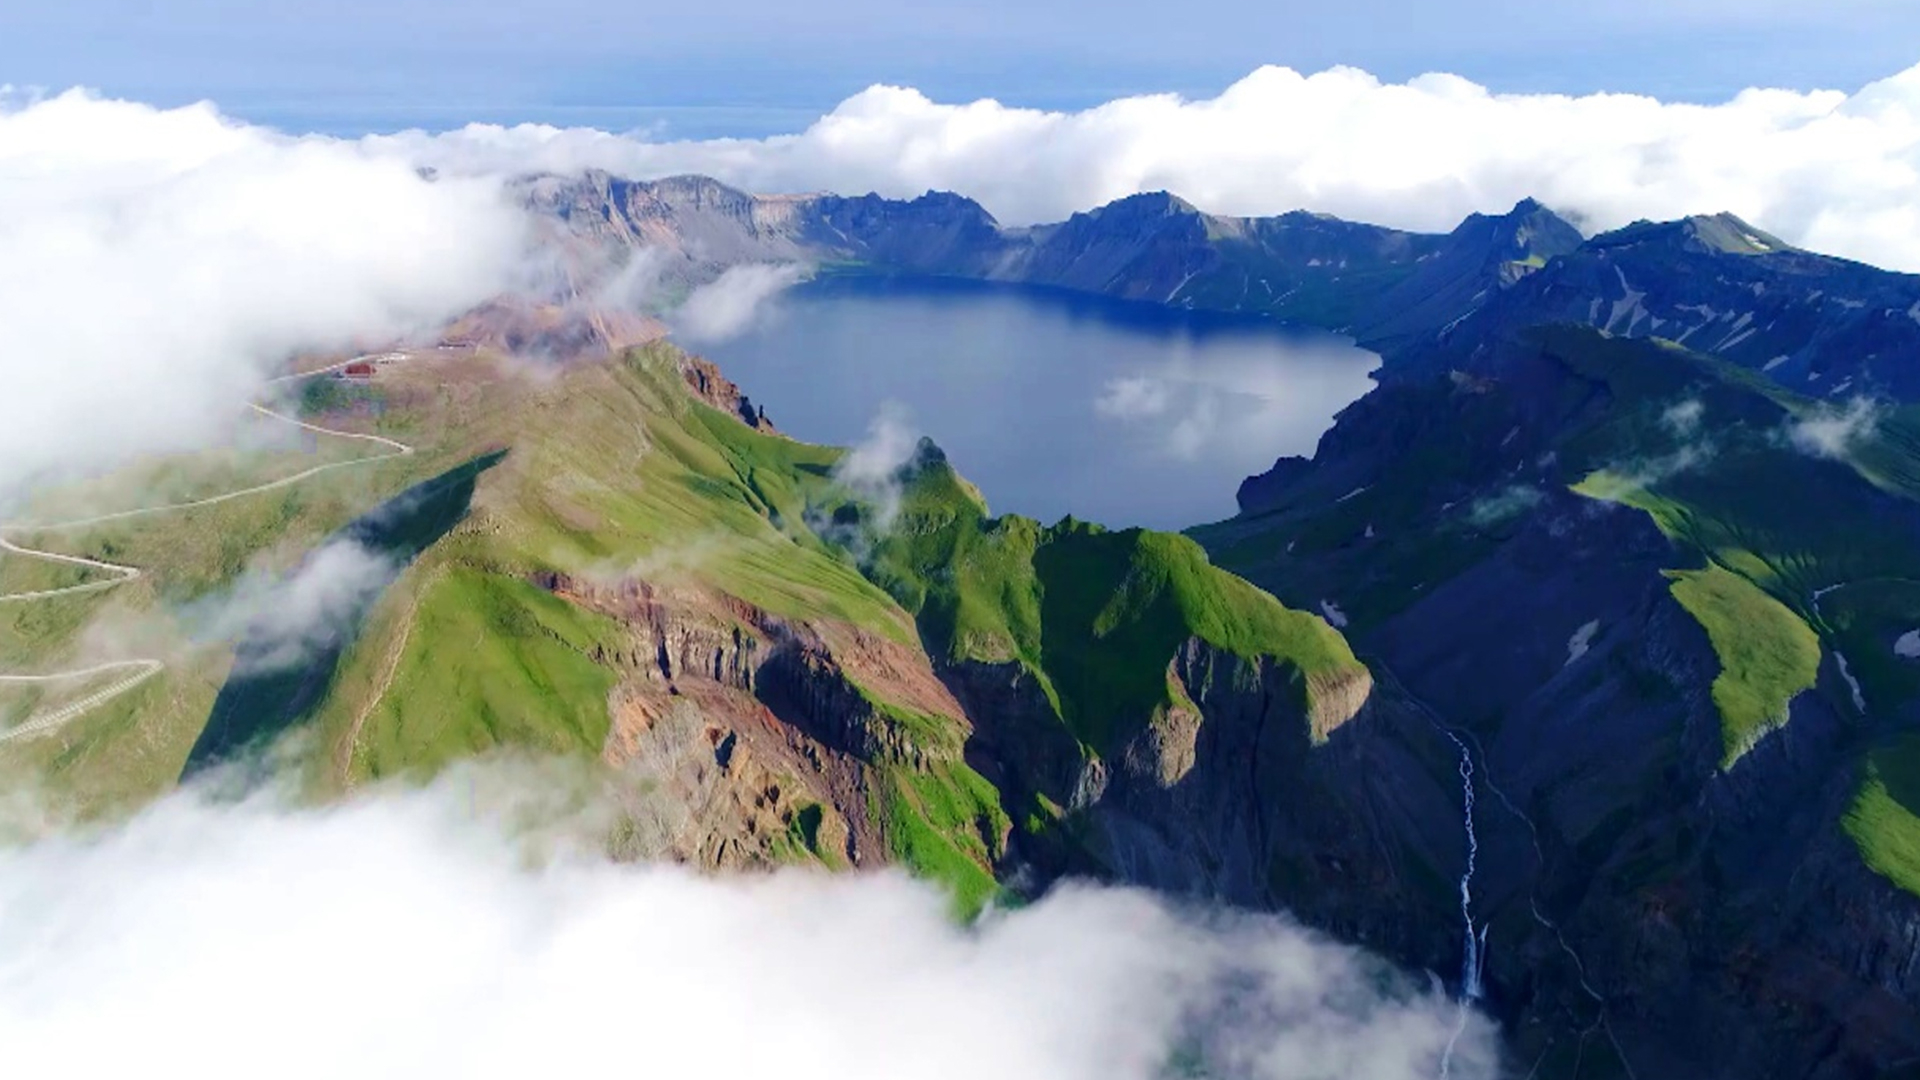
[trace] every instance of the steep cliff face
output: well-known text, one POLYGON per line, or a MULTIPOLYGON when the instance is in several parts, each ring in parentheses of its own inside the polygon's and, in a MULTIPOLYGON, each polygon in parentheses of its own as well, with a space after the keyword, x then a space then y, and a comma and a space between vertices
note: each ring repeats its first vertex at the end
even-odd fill
POLYGON ((1447 913, 1465 857, 1455 759, 1440 734, 1389 695, 1372 693, 1371 679, 1362 671, 1327 689, 1343 718, 1329 729, 1302 707, 1299 683, 1275 663, 1238 657, 1193 638, 1169 667, 1184 697, 1114 753, 1102 793, 1092 806, 1096 856, 1123 879, 1254 907, 1284 907, 1315 925, 1385 950, 1403 960, 1454 976, 1460 947, 1447 913))
POLYGON ((1101 753, 1072 739, 1034 677, 1015 662, 946 664, 943 676, 976 723, 966 757, 1006 794, 1009 806, 1041 806, 1043 820, 1012 835, 1011 867, 1039 882, 1070 874, 1094 876, 1257 909, 1284 908, 1310 924, 1452 978, 1458 971, 1457 882, 1465 860, 1456 756, 1441 733, 1404 702, 1375 690, 1363 669, 1324 687, 1315 712, 1306 707, 1297 671, 1280 661, 1243 657, 1190 637, 1167 665, 1176 700, 1129 737, 1101 753))
POLYGON ((650 826, 669 854, 714 866, 765 864, 811 857, 831 865, 877 865, 897 858, 897 827, 880 802, 893 773, 924 774, 958 761, 968 721, 918 650, 846 626, 786 619, 722 593, 690 586, 665 587, 634 578, 597 583, 546 572, 538 583, 574 604, 613 618, 629 635, 625 654, 597 658, 627 673, 613 692, 613 723, 602 755, 608 763, 664 786, 645 806, 648 821, 665 817, 672 827, 650 826))
MULTIPOLYGON (((1814 594, 1846 580, 1890 580, 1916 557, 1914 508, 1855 466, 1798 452, 1784 432, 1802 404, 1685 351, 1567 329, 1491 343, 1451 373, 1404 372, 1344 414, 1311 461, 1291 461, 1243 489, 1243 515, 1198 533, 1215 556, 1298 607, 1322 602, 1348 617, 1347 633, 1384 683, 1472 746, 1480 827, 1476 909, 1488 920, 1487 1003, 1509 1020, 1517 1058, 1542 1061, 1543 1076, 1571 1070, 1573 1059, 1626 1076, 1879 1076, 1920 1052, 1920 1001, 1912 982, 1914 893, 1870 869, 1844 820, 1858 800, 1866 753, 1910 729, 1910 685, 1864 650, 1889 637, 1840 635, 1814 594), (1686 587, 1704 574, 1722 584, 1711 603, 1686 587), (1782 678, 1804 663, 1806 684, 1782 678)), ((1880 601, 1904 620, 1917 613, 1890 592, 1880 601)))
POLYGON ((768 419, 763 406, 756 406, 740 388, 722 375, 716 365, 702 358, 687 355, 679 365, 688 387, 698 399, 723 413, 735 417, 752 429, 765 433, 777 433, 777 429, 768 419))

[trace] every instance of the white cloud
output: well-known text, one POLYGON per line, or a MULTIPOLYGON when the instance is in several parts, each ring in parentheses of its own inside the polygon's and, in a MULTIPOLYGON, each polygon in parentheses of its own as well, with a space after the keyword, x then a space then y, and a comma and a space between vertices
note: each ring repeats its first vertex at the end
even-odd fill
POLYGON ((230 121, 206 105, 167 110, 71 92, 22 104, 0 101, 0 376, 0 494, 49 469, 107 467, 134 453, 189 446, 244 404, 267 370, 300 349, 337 348, 431 326, 502 287, 521 253, 526 219, 504 201, 498 182, 481 179, 423 180, 405 160, 329 140, 293 139, 230 121))
POLYGON ((913 425, 907 407, 897 402, 884 402, 869 426, 867 437, 847 452, 836 465, 833 474, 834 479, 875 508, 875 526, 882 530, 889 528, 898 512, 902 494, 901 471, 914 459, 921 435, 913 425))
POLYGON ((458 171, 601 168, 639 177, 698 171, 756 191, 834 191, 908 197, 934 187, 973 195, 1010 225, 1053 220, 1134 192, 1168 188, 1217 213, 1268 214, 1303 208, 1406 228, 1448 230, 1470 211, 1500 211, 1533 195, 1597 228, 1705 212, 1732 211, 1796 244, 1906 270, 1920 270, 1920 210, 1910 197, 1920 178, 1920 66, 1850 94, 1754 89, 1715 105, 1668 103, 1635 94, 1497 94, 1455 75, 1430 74, 1392 85, 1354 68, 1336 68, 1309 75, 1269 65, 1207 100, 1166 94, 1121 98, 1077 113, 1015 108, 991 100, 941 104, 910 88, 877 85, 853 96, 800 133, 758 140, 654 142, 587 129, 478 125, 435 136, 412 132, 370 141, 458 171))
POLYGON ((1881 412, 1881 406, 1871 398, 1855 397, 1842 409, 1821 407, 1804 417, 1792 422, 1788 432, 1792 444, 1803 452, 1820 457, 1843 459, 1849 456, 1853 443, 1872 434, 1881 412))
POLYGON ((1704 404, 1697 399, 1686 399, 1666 409, 1662 415, 1662 423, 1675 435, 1682 438, 1690 437, 1697 429, 1704 412, 1704 404))
POLYGON ((672 327, 684 338, 695 343, 723 341, 739 335, 752 326, 767 301, 805 276, 806 268, 793 264, 745 264, 727 268, 718 278, 693 290, 671 316, 672 327))
POLYGON ((1123 420, 1142 419, 1162 415, 1169 407, 1170 390, 1163 379, 1150 375, 1136 375, 1109 380, 1095 403, 1096 411, 1102 415, 1123 420))
POLYGON ((310 553, 289 575, 278 575, 258 568, 247 573, 226 593, 201 605, 210 635, 246 643, 237 660, 236 673, 253 674, 283 670, 302 664, 318 650, 343 639, 343 635, 399 571, 395 561, 348 538, 329 542, 310 553))
MULTIPOLYGON (((540 786, 521 776, 493 786, 470 770, 415 793, 384 791, 326 811, 296 811, 265 795, 227 806, 177 793, 122 826, 0 845, 0 1034, 20 1075, 109 1076, 150 1072, 154 1062, 189 1062, 196 1077, 358 1077, 658 1075, 690 1078, 1152 1080, 1184 1042, 1224 1076, 1266 1080, 1430 1078, 1455 1023, 1455 1007, 1364 957, 1273 918, 1182 911, 1140 892, 1076 886, 969 928, 951 922, 943 897, 900 876, 784 873, 711 880, 677 867, 618 865, 544 835, 534 851, 503 820, 540 815, 523 804, 498 812, 487 803, 496 787, 517 799, 540 786)), ((1461 1080, 1496 1073, 1492 1026, 1473 1018, 1451 1064, 1461 1080)))
POLYGON ((1477 527, 1486 528, 1499 524, 1540 504, 1546 498, 1538 488, 1522 484, 1511 485, 1492 495, 1476 499, 1468 509, 1468 518, 1477 527))
MULTIPOLYGON (((1206 363, 1195 363, 1189 350, 1180 346, 1167 361, 1107 381, 1092 403, 1095 414, 1149 440, 1155 453, 1183 461, 1226 455, 1241 447, 1268 443, 1274 430, 1323 431, 1327 417, 1371 387, 1371 355, 1355 364, 1353 355, 1331 343, 1308 338, 1287 343, 1288 363, 1273 362, 1273 340, 1267 339, 1255 350, 1216 356, 1206 363)), ((1213 351, 1227 353, 1223 343, 1213 351)))
POLYGON ((651 306, 658 298, 665 259, 664 253, 658 248, 635 248, 624 263, 607 273, 586 299, 589 307, 622 310, 643 310, 651 306))

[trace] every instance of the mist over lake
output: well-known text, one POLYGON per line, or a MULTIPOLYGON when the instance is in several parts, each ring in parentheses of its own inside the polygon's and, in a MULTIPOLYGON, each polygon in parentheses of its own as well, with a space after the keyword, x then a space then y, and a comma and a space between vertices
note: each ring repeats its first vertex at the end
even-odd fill
POLYGON ((1182 528, 1231 516, 1238 482, 1286 454, 1309 453, 1337 411, 1367 391, 1379 358, 1342 337, 1281 326, 1268 319, 1174 310, 1032 287, 924 278, 829 276, 784 291, 740 336, 694 347, 719 363, 783 431, 802 440, 853 445, 888 402, 904 406, 914 427, 940 444, 960 471, 980 487, 995 513, 1021 513, 1049 523, 1067 514, 1117 527, 1182 528))

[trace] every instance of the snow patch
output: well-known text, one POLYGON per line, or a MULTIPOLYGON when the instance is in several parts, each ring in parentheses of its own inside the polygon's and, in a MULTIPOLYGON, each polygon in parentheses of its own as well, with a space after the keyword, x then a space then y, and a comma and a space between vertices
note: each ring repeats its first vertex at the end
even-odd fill
POLYGON ((1788 361, 1789 356, 1783 354, 1767 361, 1762 367, 1762 372, 1771 372, 1788 361))
POLYGON ((1364 533, 1363 538, 1368 539, 1373 539, 1376 535, 1375 529, 1372 523, 1369 523, 1366 527, 1364 533))
POLYGON ((1354 498, 1368 490, 1371 485, 1363 485, 1336 499, 1336 504, 1343 503, 1354 498))
POLYGON ((1920 628, 1903 633, 1895 642, 1893 648, 1895 655, 1907 659, 1920 659, 1920 628))
POLYGON ((1570 665, 1585 655, 1588 651, 1592 640, 1600 626, 1599 620, 1595 619, 1587 622, 1577 629, 1567 642, 1568 657, 1563 667, 1570 665))
POLYGON ((1852 377, 1848 377, 1828 391, 1829 396, 1837 395, 1843 393, 1852 386, 1853 381, 1852 377))
POLYGON ((1643 312, 1640 301, 1646 296, 1646 292, 1633 290, 1625 277, 1623 268, 1616 264, 1615 269, 1624 293, 1623 299, 1613 302, 1608 319, 1603 328, 1610 332, 1624 315, 1628 317, 1626 329, 1630 333, 1633 324, 1643 312))
POLYGON ((1336 629, 1343 629, 1347 626, 1349 621, 1347 616, 1336 603, 1325 599, 1319 600, 1319 606, 1327 622, 1336 629))
POLYGON ((1867 706, 1860 685, 1851 672, 1846 659, 1843 655, 1836 651, 1835 656, 1839 672, 1843 679, 1848 685, 1853 703, 1858 711, 1864 712, 1867 706))
POLYGON ((1181 280, 1172 290, 1169 294, 1165 302, 1171 303, 1180 293, 1197 275, 1199 270, 1187 273, 1181 280))
POLYGON ((1716 352, 1729 350, 1737 346, 1755 334, 1757 330, 1749 328, 1734 334, 1715 348, 1716 352))

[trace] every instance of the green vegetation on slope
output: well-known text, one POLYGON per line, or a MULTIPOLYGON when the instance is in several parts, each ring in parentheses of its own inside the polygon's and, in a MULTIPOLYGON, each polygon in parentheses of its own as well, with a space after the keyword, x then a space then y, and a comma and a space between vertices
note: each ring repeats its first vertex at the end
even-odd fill
POLYGON ((1820 657, 1819 639, 1798 616, 1747 580, 1715 564, 1702 570, 1671 572, 1673 595, 1705 629, 1722 666, 1712 686, 1712 697, 1722 718, 1723 767, 1729 767, 1766 732, 1784 724, 1791 699, 1815 684, 1820 657))
MULTIPOLYGON (((1899 728, 1920 698, 1920 661, 1895 655, 1895 641, 1920 627, 1920 517, 1906 503, 1920 502, 1920 408, 1877 408, 1868 424, 1840 425, 1850 409, 1792 393, 1761 376, 1663 341, 1616 338, 1586 327, 1556 326, 1528 330, 1476 357, 1456 356, 1469 371, 1406 372, 1357 405, 1312 466, 1284 468, 1251 488, 1257 510, 1195 532, 1219 561, 1299 605, 1330 597, 1364 635, 1494 554, 1536 506, 1565 519, 1556 487, 1644 512, 1672 543, 1670 590, 1706 633, 1720 665, 1711 692, 1722 724, 1722 767, 1731 765, 1784 715, 1791 699, 1814 688, 1873 735, 1899 728), (1840 679, 1817 687, 1824 652, 1837 652, 1859 684, 1865 717, 1840 679), (1814 452, 1799 427, 1812 419, 1851 432, 1814 452)), ((1908 843, 1920 849, 1920 820, 1905 814, 1880 814, 1881 841, 1911 826, 1908 843)))
POLYGON ((1002 843, 1010 825, 996 789, 966 765, 954 762, 934 764, 927 772, 894 771, 889 774, 882 819, 894 856, 918 875, 941 883, 952 892, 957 912, 969 919, 1000 894, 1000 888, 989 870, 1004 853, 1002 843))
POLYGON ((526 747, 548 752, 597 755, 608 732, 607 696, 615 680, 615 672, 594 662, 594 650, 616 646, 615 626, 521 580, 456 566, 432 577, 418 597, 407 653, 399 659, 392 686, 367 713, 355 744, 354 773, 371 778, 406 772, 432 772, 457 759, 502 746, 526 747))
POLYGON ((1048 529, 1020 517, 991 518, 978 496, 938 456, 923 451, 892 531, 879 542, 869 573, 915 614, 928 645, 953 661, 1018 662, 1032 672, 1074 737, 1097 753, 1109 750, 1174 701, 1167 670, 1182 644, 1193 637, 1246 659, 1270 658, 1290 665, 1301 680, 1302 705, 1307 705, 1315 679, 1336 677, 1360 669, 1344 639, 1317 617, 1293 611, 1239 578, 1212 566, 1198 544, 1184 536, 1135 530, 1114 532, 1068 519, 1048 529))
POLYGON ((837 498, 830 471, 845 452, 755 431, 690 396, 678 369, 679 353, 670 346, 656 345, 631 352, 617 362, 577 370, 521 417, 505 514, 512 531, 501 538, 503 550, 526 568, 561 566, 623 574, 636 570, 697 578, 774 614, 795 618, 830 618, 869 628, 897 641, 912 641, 912 627, 887 595, 865 579, 846 554, 819 538, 808 524, 809 508, 837 498))
MULTIPOLYGON (((1584 376, 1604 381, 1615 404, 1607 421, 1568 441, 1576 465, 1593 470, 1574 490, 1642 509, 1678 547, 1709 560, 1707 569, 1674 574, 1673 594, 1705 628, 1722 666, 1711 691, 1722 720, 1726 767, 1782 718, 1792 697, 1815 686, 1823 643, 1845 657, 1869 707, 1868 723, 1882 723, 1920 695, 1920 670, 1892 653, 1894 639, 1920 624, 1920 583, 1906 580, 1920 559, 1911 513, 1886 499, 1920 500, 1920 423, 1911 409, 1882 411, 1830 458, 1795 444, 1790 427, 1833 412, 1835 406, 1796 395, 1759 376, 1661 342, 1640 345, 1561 329, 1545 335, 1547 345, 1584 376), (1691 402, 1691 420, 1675 424, 1674 407, 1691 402)), ((1870 866, 1902 887, 1920 894, 1920 785, 1914 750, 1870 752, 1853 805, 1841 823, 1870 866)))
POLYGON ((1909 735, 1868 755, 1864 779, 1842 822, 1870 867, 1906 891, 1920 896, 1920 735, 1909 735))
POLYGON ((1043 586, 1044 635, 1041 659, 1061 695, 1070 727, 1090 746, 1112 746, 1154 709, 1175 703, 1167 683, 1166 665, 1191 636, 1246 659, 1266 657, 1289 663, 1302 681, 1300 705, 1310 705, 1311 681, 1356 670, 1360 666, 1342 637, 1318 617, 1290 610, 1244 581, 1212 566, 1197 543, 1184 536, 1131 530, 1116 533, 1071 527, 1053 532, 1034 558, 1043 586))
MULTIPOLYGON (((688 392, 679 351, 662 344, 536 382, 477 361, 444 358, 393 367, 377 388, 311 383, 293 406, 327 424, 400 435, 420 451, 195 510, 113 523, 60 539, 62 548, 143 567, 145 577, 114 589, 7 612, 34 642, 0 641, 0 655, 24 664, 59 657, 104 608, 131 600, 165 620, 251 569, 291 567, 302 553, 405 486, 469 463, 471 496, 406 551, 419 556, 372 610, 364 637, 328 645, 325 656, 275 682, 226 679, 225 643, 75 726, 71 738, 42 745, 54 757, 95 747, 97 733, 117 746, 158 745, 165 750, 155 783, 175 775, 210 713, 232 721, 213 735, 243 749, 283 729, 246 726, 265 707, 253 690, 284 699, 275 715, 318 728, 317 790, 388 776, 428 774, 461 757, 509 746, 594 758, 610 732, 609 698, 634 661, 630 629, 536 583, 560 573, 585 590, 617 580, 697 585, 820 632, 931 650, 938 658, 1017 663, 1033 674, 1066 731, 1097 753, 1181 699, 1166 675, 1182 644, 1195 637, 1238 655, 1287 664, 1306 699, 1316 678, 1360 670, 1338 633, 1211 565, 1185 537, 990 516, 979 494, 941 461, 919 470, 890 529, 833 476, 845 452, 755 431, 688 392), (126 729, 157 697, 181 698, 176 681, 194 690, 175 704, 186 722, 158 742, 126 729)), ((951 888, 962 911, 975 911, 999 894, 993 874, 1013 825, 999 790, 964 763, 966 719, 887 699, 887 676, 865 685, 856 662, 840 676, 871 704, 889 751, 861 764, 872 820, 897 859, 951 888)), ((770 845, 776 857, 836 862, 820 838, 824 811, 801 806, 770 845)), ((9 561, 0 570, 27 585, 69 583, 75 575, 9 561)), ((220 488, 259 463, 222 459, 209 482, 220 488)), ((1061 824, 1062 811, 1041 799, 1044 816, 1020 808, 1042 830, 1061 824)), ((326 453, 343 459, 358 447, 326 443, 326 453)))

